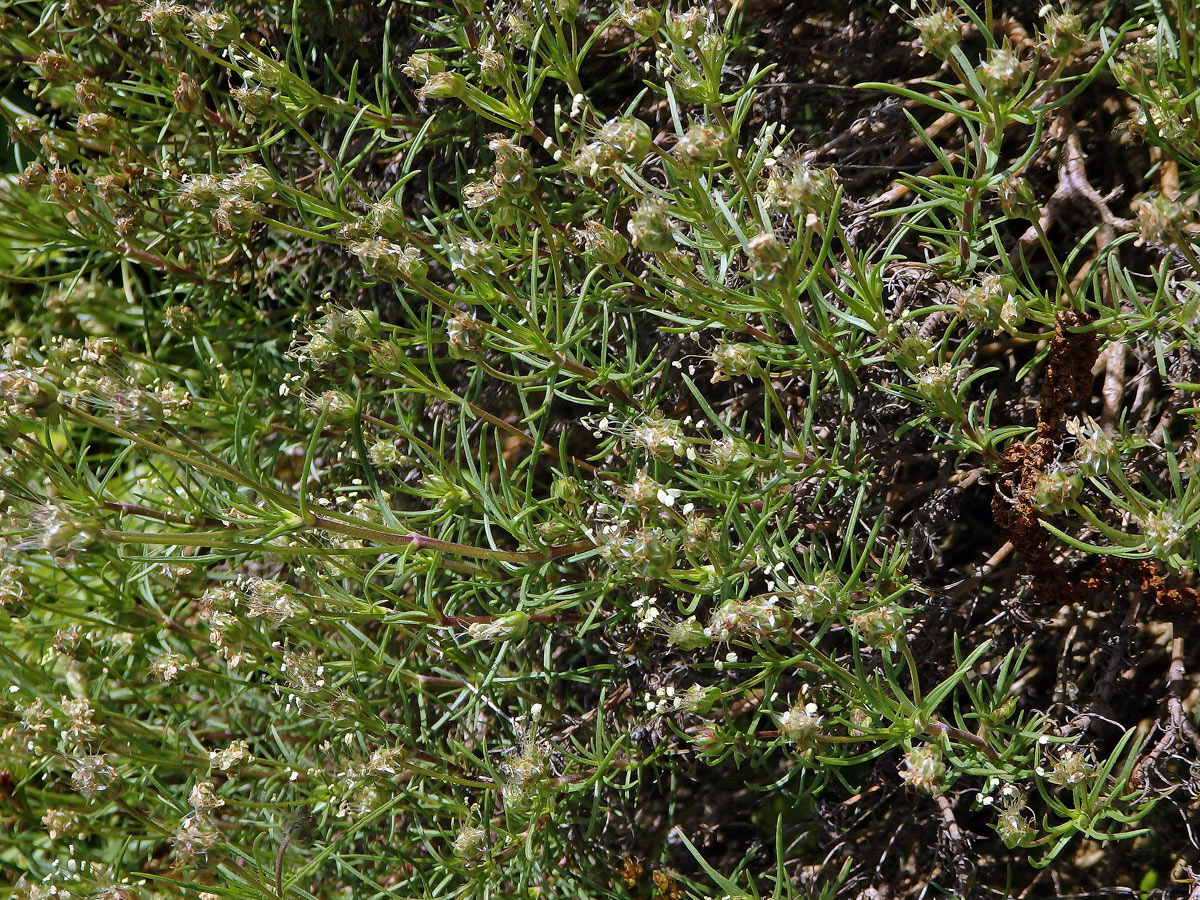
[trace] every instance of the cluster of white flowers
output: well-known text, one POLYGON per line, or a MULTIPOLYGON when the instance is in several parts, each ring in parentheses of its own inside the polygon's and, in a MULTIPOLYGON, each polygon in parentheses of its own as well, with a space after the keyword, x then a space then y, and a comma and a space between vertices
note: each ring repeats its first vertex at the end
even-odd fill
POLYGON ((636 613, 638 630, 643 631, 649 629, 659 620, 661 613, 660 609, 656 606, 654 598, 649 595, 643 595, 632 602, 632 606, 636 613))
POLYGON ((653 696, 646 701, 647 712, 660 714, 672 711, 678 707, 678 700, 675 687, 671 685, 657 687, 653 696))

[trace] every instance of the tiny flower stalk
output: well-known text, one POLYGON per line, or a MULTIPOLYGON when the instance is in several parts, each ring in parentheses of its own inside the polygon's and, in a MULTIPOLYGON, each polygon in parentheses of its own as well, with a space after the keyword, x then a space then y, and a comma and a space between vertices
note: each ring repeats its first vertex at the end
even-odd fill
POLYGON ((517 639, 524 636, 532 625, 550 625, 565 624, 578 621, 580 617, 577 613, 526 613, 519 610, 505 614, 485 616, 446 616, 439 619, 438 624, 450 627, 465 628, 470 637, 495 642, 517 639))

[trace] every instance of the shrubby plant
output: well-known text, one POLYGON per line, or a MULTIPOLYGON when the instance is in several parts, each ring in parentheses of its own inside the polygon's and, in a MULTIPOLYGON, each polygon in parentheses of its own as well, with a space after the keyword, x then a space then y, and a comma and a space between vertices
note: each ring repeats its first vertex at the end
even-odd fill
MULTIPOLYGON (((965 895, 1034 889, 1045 866, 1065 891, 1154 889, 1183 878, 1198 737, 1192 679, 1200 505, 1194 432, 1198 289, 1195 120, 1198 22, 1186 3, 1123 12, 938 3, 910 13, 861 3, 844 35, 886 31, 911 70, 889 74, 882 62, 825 74, 862 100, 862 118, 777 115, 780 94, 819 77, 771 51, 780 4, 401 3, 334 7, 10 0, 0 4, 12 170, 0 187, 6 328, 0 379, 3 655, 9 677, 0 707, 0 854, 7 894, 20 897, 862 897, 929 888, 965 895), (1092 184, 1123 170, 1088 158, 1107 140, 1144 166, 1138 183, 1092 184)), ((820 11, 794 33, 841 21, 820 11)))

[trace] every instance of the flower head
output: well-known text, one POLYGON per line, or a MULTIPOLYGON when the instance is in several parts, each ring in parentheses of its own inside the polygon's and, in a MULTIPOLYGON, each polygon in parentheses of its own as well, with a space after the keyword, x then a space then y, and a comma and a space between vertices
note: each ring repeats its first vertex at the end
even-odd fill
POLYGON ((823 717, 817 714, 818 707, 815 703, 798 701, 794 705, 778 717, 779 730, 781 735, 790 742, 796 745, 799 750, 808 750, 814 746, 816 738, 820 735, 823 717))
POLYGON ((116 781, 117 772, 108 762, 104 755, 87 755, 77 759, 71 774, 71 786, 88 800, 98 794, 110 790, 116 781))
POLYGON ((940 748, 932 744, 923 744, 909 750, 904 757, 901 778, 907 785, 927 793, 936 794, 944 790, 946 786, 943 782, 946 770, 946 766, 940 748))
POLYGON ((937 9, 924 16, 915 18, 912 23, 919 33, 922 54, 927 53, 942 61, 948 59, 952 48, 958 45, 961 40, 961 29, 964 23, 952 7, 946 6, 937 9))

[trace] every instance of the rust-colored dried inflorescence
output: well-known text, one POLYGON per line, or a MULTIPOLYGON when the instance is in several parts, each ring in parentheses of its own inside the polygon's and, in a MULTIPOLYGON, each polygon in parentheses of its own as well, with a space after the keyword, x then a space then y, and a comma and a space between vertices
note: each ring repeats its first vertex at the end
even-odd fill
POLYGON ((1038 485, 1061 447, 1067 404, 1088 397, 1093 378, 1092 371, 1100 346, 1098 332, 1082 330, 1092 321, 1088 315, 1076 310, 1063 310, 1058 315, 1048 355, 1040 393, 1036 436, 1032 441, 1014 444, 1004 456, 1009 472, 998 481, 992 509, 998 521, 1004 524, 1014 548, 1025 558, 1029 574, 1033 576, 1035 595, 1047 601, 1070 602, 1078 590, 1046 550, 1048 534, 1040 525, 1036 497, 1038 485))

